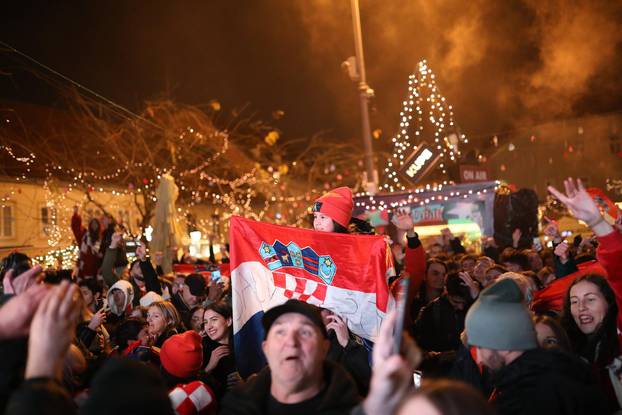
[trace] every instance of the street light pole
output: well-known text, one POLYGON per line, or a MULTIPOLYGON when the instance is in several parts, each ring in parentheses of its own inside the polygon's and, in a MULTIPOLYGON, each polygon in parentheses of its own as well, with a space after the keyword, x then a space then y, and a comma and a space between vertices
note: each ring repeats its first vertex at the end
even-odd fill
POLYGON ((368 101, 374 95, 374 91, 367 85, 363 50, 362 35, 360 19, 359 4, 359 0, 351 0, 351 4, 354 34, 356 61, 356 65, 359 76, 358 82, 358 86, 360 101, 362 128, 365 156, 365 162, 367 181, 367 191, 371 194, 375 194, 378 189, 378 184, 377 175, 374 168, 371 131, 369 117, 368 101))

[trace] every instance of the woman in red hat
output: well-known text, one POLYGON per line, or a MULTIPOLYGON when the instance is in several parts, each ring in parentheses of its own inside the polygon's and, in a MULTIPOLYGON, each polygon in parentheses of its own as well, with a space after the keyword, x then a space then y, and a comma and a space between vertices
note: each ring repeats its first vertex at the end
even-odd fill
POLYGON ((348 228, 352 215, 353 206, 352 191, 347 187, 339 187, 325 194, 316 200, 312 208, 313 216, 313 226, 316 231, 342 233, 348 233, 348 228))

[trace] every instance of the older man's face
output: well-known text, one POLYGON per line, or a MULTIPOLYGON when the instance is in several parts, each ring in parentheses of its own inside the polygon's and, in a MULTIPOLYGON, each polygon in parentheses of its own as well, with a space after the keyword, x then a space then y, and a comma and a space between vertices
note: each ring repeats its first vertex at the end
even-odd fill
POLYGON ((271 326, 266 339, 262 345, 273 379, 283 385, 289 385, 293 388, 305 385, 316 379, 321 379, 322 366, 329 348, 329 342, 323 336, 319 328, 307 317, 297 313, 284 313, 271 326))

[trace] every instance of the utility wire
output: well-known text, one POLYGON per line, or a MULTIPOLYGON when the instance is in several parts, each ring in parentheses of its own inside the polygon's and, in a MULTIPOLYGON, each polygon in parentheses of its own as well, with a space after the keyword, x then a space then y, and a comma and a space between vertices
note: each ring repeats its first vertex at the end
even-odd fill
POLYGON ((10 45, 0 40, 0 45, 12 52, 24 58, 60 78, 66 81, 79 89, 84 91, 101 100, 116 109, 121 111, 123 113, 128 114, 132 117, 136 118, 157 128, 163 131, 162 127, 138 114, 137 114, 121 105, 116 103, 100 94, 79 83, 30 56, 16 49, 10 45))

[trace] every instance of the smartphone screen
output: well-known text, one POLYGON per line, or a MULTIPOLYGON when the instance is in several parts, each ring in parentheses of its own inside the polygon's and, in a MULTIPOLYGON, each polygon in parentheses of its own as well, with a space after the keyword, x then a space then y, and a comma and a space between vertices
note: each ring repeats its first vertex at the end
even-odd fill
POLYGON ((221 282, 222 278, 220 271, 221 270, 211 271, 211 281, 216 282, 221 282))
POLYGON ((534 239, 533 237, 533 246, 536 251, 541 251, 543 248, 541 241, 539 237, 535 237, 534 239))
POLYGON ((415 370, 417 371, 414 371, 413 376, 414 385, 415 389, 421 388, 420 387, 421 385, 422 373, 423 372, 415 370))

